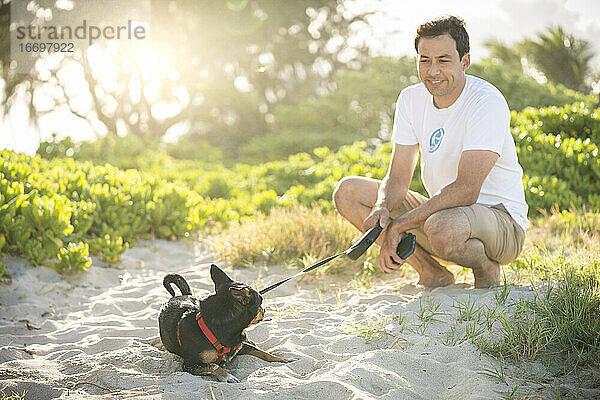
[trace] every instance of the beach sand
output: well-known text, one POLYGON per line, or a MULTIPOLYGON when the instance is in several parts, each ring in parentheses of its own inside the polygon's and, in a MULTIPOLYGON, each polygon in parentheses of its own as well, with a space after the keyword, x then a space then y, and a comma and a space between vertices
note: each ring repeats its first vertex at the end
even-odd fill
MULTIPOLYGON (((46 267, 32 267, 20 257, 7 256, 2 259, 12 275, 12 285, 0 286, 0 390, 6 395, 26 393, 24 399, 252 399, 498 399, 513 389, 517 383, 495 378, 485 373, 499 368, 500 363, 492 357, 482 355, 472 343, 458 339, 466 333, 468 322, 457 321, 456 301, 470 299, 478 306, 496 304, 494 289, 474 289, 468 282, 430 291, 393 275, 367 289, 351 289, 331 279, 292 281, 265 295, 266 320, 247 330, 248 337, 264 350, 297 360, 290 363, 269 363, 248 355, 239 356, 224 367, 242 382, 230 384, 182 372, 181 358, 160 349, 157 318, 160 307, 169 297, 161 282, 167 272, 178 272, 188 280, 194 294, 201 297, 212 292, 214 287, 209 277, 209 266, 215 259, 202 244, 192 242, 155 240, 142 242, 125 253, 117 265, 107 265, 95 259, 88 272, 65 277, 46 267)), ((294 272, 283 267, 266 269, 229 269, 223 266, 231 277, 260 289, 294 272)), ((508 302, 534 295, 529 287, 511 286, 508 302)), ((541 390, 540 396, 553 396, 541 390)))

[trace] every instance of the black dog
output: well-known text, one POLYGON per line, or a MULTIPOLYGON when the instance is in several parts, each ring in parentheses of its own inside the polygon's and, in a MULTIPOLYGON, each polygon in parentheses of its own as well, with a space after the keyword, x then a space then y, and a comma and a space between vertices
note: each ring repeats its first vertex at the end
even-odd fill
POLYGON ((261 306, 262 296, 254 289, 242 283, 235 282, 213 263, 210 272, 211 278, 215 285, 215 293, 201 300, 193 297, 189 286, 183 277, 177 274, 169 274, 164 277, 163 284, 172 297, 161 309, 158 319, 161 340, 167 350, 184 358, 183 370, 195 375, 212 375, 222 382, 240 382, 237 378, 225 371, 219 364, 229 361, 238 354, 249 354, 270 362, 288 362, 292 360, 272 355, 259 349, 247 339, 244 330, 253 324, 260 322, 264 315, 264 310, 261 306), (181 296, 176 296, 171 284, 175 284, 181 292, 181 296))

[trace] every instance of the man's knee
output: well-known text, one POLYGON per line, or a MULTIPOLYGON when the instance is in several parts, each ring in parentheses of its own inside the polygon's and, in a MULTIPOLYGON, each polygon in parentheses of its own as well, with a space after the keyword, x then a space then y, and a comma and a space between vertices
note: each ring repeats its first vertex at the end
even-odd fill
POLYGON ((335 207, 339 210, 342 202, 351 200, 354 196, 353 195, 353 190, 357 183, 357 177, 353 176, 348 176, 341 179, 334 190, 332 196, 335 207))
POLYGON ((423 229, 428 238, 431 248, 436 255, 445 259, 450 259, 456 252, 468 239, 470 234, 470 226, 468 220, 462 211, 456 208, 452 208, 439 211, 431 215, 424 223, 423 229))

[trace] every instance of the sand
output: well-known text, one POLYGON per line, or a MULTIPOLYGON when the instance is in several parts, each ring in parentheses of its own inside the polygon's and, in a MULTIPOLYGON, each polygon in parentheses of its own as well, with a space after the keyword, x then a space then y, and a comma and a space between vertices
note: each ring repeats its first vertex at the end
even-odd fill
MULTIPOLYGON (((193 376, 182 371, 180 358, 160 349, 157 318, 160 305, 170 297, 161 284, 166 272, 178 272, 187 279, 196 295, 203 296, 213 291, 208 269, 214 258, 202 244, 180 241, 172 242, 158 240, 142 242, 124 254, 121 262, 112 267, 95 259, 88 272, 65 277, 46 267, 32 267, 20 257, 7 256, 2 259, 12 275, 12 285, 0 287, 0 390, 6 395, 26 393, 25 399, 275 399, 500 399, 517 384, 484 374, 500 365, 497 360, 482 354, 468 341, 451 340, 464 334, 467 323, 457 321, 456 301, 470 297, 477 305, 495 306, 494 289, 475 289, 467 283, 429 290, 392 275, 369 289, 350 289, 327 279, 316 282, 292 281, 265 295, 266 320, 247 330, 248 337, 264 350, 297 360, 288 364, 266 362, 248 355, 239 356, 224 367, 242 382, 236 384, 222 383, 208 377, 193 376), (438 313, 430 323, 423 322, 430 313, 437 306, 438 313)), ((293 273, 283 267, 268 269, 229 269, 223 266, 234 279, 252 284, 259 289, 293 273)), ((529 287, 512 286, 508 302, 534 295, 529 287)))

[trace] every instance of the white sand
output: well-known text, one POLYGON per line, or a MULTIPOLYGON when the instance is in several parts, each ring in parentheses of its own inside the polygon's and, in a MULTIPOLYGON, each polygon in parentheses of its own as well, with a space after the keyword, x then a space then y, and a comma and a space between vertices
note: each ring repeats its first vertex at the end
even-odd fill
MULTIPOLYGON (((483 355, 469 342, 448 346, 449 333, 454 325, 458 336, 464 334, 466 323, 457 323, 454 301, 471 295, 478 305, 495 305, 494 290, 475 290, 466 283, 441 289, 427 290, 390 276, 384 285, 364 291, 343 290, 305 282, 290 282, 265 295, 266 319, 247 331, 249 338, 265 350, 298 360, 287 364, 269 363, 247 355, 238 357, 224 367, 242 381, 238 384, 229 384, 181 372, 181 358, 159 349, 157 317, 160 305, 170 297, 161 284, 166 272, 178 272, 187 279, 196 295, 202 296, 214 290, 209 275, 209 266, 213 259, 200 245, 160 241, 141 243, 126 253, 117 267, 107 266, 95 259, 89 271, 67 279, 45 267, 34 268, 18 257, 4 257, 3 261, 13 275, 13 285, 0 287, 0 389, 7 395, 28 391, 24 399, 104 399, 108 398, 191 399, 291 399, 340 399, 363 398, 392 399, 498 399, 515 386, 479 373, 500 366, 494 359, 483 355), (418 315, 423 305, 440 303, 438 320, 424 327, 418 315), (369 321, 383 334, 365 338, 361 331, 369 327, 369 321), (404 317, 405 329, 393 317, 404 317)), ((293 273, 280 268, 279 273, 266 276, 265 270, 226 270, 234 279, 252 284, 259 289, 293 273)), ((509 301, 532 294, 528 288, 512 287, 509 301)))

